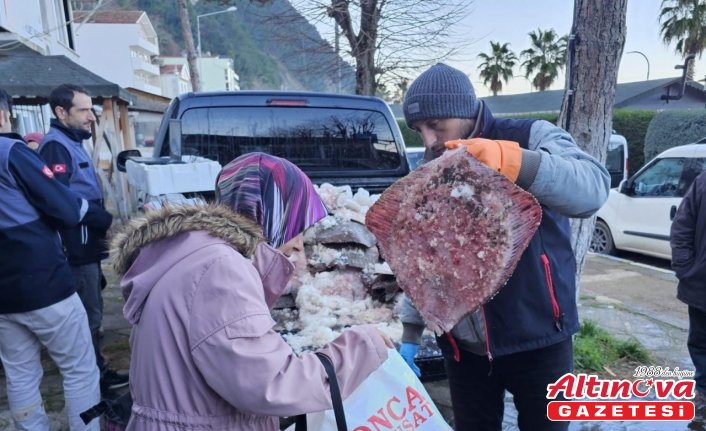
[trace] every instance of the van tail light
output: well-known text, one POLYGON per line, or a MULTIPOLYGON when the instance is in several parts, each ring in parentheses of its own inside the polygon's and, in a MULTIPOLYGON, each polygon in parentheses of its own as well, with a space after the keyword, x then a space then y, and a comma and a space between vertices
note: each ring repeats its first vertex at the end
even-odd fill
POLYGON ((268 106, 308 106, 307 100, 297 99, 270 99, 266 102, 268 106))

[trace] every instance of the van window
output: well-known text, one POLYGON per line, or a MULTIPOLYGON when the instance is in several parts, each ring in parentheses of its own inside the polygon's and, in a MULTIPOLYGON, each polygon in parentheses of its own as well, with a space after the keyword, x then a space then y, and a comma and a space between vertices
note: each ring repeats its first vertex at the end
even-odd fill
POLYGON ((689 160, 684 158, 663 158, 657 160, 637 176, 634 180, 634 190, 635 196, 648 197, 673 197, 678 196, 680 182, 685 171, 685 168, 689 160))
POLYGON ((182 117, 182 154, 203 156, 218 161, 223 165, 244 153, 260 151, 288 159, 307 172, 341 169, 375 170, 396 169, 403 163, 396 146, 392 130, 382 113, 374 111, 327 108, 297 107, 261 107, 229 107, 195 108, 185 111, 182 117))

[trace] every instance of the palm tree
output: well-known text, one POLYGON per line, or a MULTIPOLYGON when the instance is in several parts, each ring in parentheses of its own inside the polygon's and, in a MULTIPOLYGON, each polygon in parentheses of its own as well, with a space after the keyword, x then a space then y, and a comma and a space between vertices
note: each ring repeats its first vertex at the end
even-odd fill
POLYGON ((491 41, 491 54, 481 53, 477 56, 484 61, 478 68, 480 71, 480 77, 485 85, 489 87, 493 94, 496 97, 498 92, 502 91, 502 80, 507 84, 513 76, 513 68, 517 61, 517 56, 508 47, 509 43, 502 44, 491 41))
MULTIPOLYGON (((660 16, 661 27, 660 32, 665 45, 676 41, 676 52, 680 53, 685 58, 690 55, 701 56, 706 47, 706 0, 662 0, 660 16)), ((687 76, 690 80, 694 80, 694 67, 695 61, 693 57, 687 64, 687 76)))
POLYGON ((566 36, 559 38, 556 32, 552 29, 545 31, 539 29, 529 33, 531 41, 531 47, 521 52, 520 56, 526 59, 521 66, 525 71, 525 77, 531 80, 532 86, 536 88, 540 91, 545 91, 558 79, 559 72, 565 65, 566 48, 568 37, 566 36))

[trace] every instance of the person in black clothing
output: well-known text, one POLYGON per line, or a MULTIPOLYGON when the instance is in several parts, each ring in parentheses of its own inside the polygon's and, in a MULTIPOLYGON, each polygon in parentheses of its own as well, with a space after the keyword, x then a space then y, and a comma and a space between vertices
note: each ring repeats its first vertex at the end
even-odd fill
POLYGON ((689 330, 687 343, 689 352, 695 368, 695 377, 697 392, 694 402, 697 410, 695 421, 706 422, 706 201, 706 171, 696 178, 682 200, 671 226, 670 241, 672 252, 672 267, 678 280, 677 298, 688 305, 689 323, 689 330))
POLYGON ((37 154, 27 146, 20 136, 10 132, 11 99, 5 91, 0 90, 0 194, 4 203, 0 206, 0 250, 4 251, 0 264, 0 357, 6 378, 8 401, 16 429, 49 431, 50 423, 43 406, 39 385, 43 374, 40 358, 41 347, 45 347, 61 372, 64 383, 65 408, 71 430, 99 430, 99 421, 95 420, 84 426, 79 414, 97 403, 100 399, 99 374, 91 342, 86 312, 76 293, 76 285, 65 257, 57 230, 59 226, 67 228, 81 223, 92 224, 105 223, 102 209, 73 194, 71 190, 59 182, 37 154))
MULTIPOLYGON (((103 193, 90 157, 83 147, 82 142, 91 137, 92 126, 96 120, 92 110, 92 101, 86 90, 78 86, 63 84, 52 91, 49 98, 50 106, 56 118, 51 120, 50 130, 45 136, 39 148, 39 153, 46 162, 57 179, 71 189, 74 193, 99 207, 103 208, 103 193)), ((105 391, 128 385, 128 376, 112 370, 105 362, 99 348, 99 332, 102 322, 102 305, 101 282, 102 276, 100 261, 108 256, 106 234, 111 225, 112 216, 103 209, 106 216, 107 223, 93 226, 83 223, 73 228, 60 230, 70 267, 78 286, 78 293, 87 312, 98 366, 101 371, 101 388, 105 391)))

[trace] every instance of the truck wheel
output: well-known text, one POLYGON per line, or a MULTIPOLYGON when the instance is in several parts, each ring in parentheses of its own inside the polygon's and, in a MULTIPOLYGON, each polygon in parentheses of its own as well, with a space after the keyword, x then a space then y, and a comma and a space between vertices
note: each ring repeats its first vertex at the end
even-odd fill
POLYGON ((589 250, 596 253, 613 255, 616 253, 616 249, 613 240, 609 227, 602 220, 597 220, 594 229, 590 245, 589 250))

